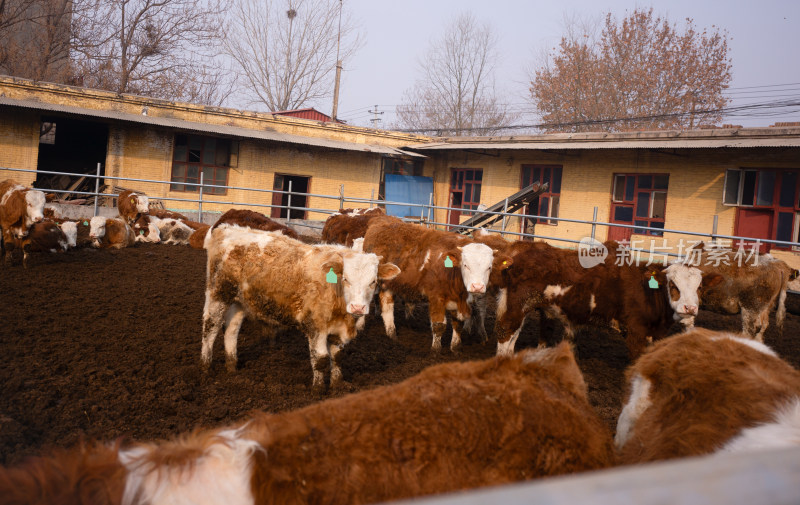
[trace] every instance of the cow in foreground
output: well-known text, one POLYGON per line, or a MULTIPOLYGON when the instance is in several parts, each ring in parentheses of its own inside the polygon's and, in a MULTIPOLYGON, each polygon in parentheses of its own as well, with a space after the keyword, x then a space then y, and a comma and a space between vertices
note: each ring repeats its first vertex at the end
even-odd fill
POLYGON ((501 254, 496 256, 490 247, 463 236, 403 222, 397 218, 385 216, 373 218, 370 222, 363 243, 363 250, 377 254, 399 266, 401 270, 400 275, 390 281, 381 283, 380 292, 381 312, 387 335, 391 338, 396 338, 396 330, 394 322, 394 297, 399 294, 404 300, 427 299, 433 337, 432 352, 441 351, 441 338, 445 331, 447 322, 446 313, 451 313, 452 335, 450 349, 457 352, 460 347, 463 322, 471 315, 470 295, 486 293, 491 270, 508 268, 512 262, 511 258, 501 254))
POLYGON ((377 207, 372 209, 343 209, 327 218, 324 224, 321 234, 322 241, 326 243, 337 243, 352 247, 354 240, 364 237, 369 223, 373 218, 386 215, 382 208, 377 207))
POLYGON ((31 252, 36 252, 53 253, 64 252, 76 246, 77 234, 77 223, 72 221, 66 221, 60 224, 50 220, 44 220, 33 225, 25 238, 20 240, 20 244, 23 254, 23 266, 27 268, 28 258, 31 252))
POLYGON ((122 220, 131 225, 137 220, 140 215, 149 213, 149 197, 142 193, 129 190, 125 190, 119 194, 117 201, 118 214, 122 220))
POLYGON ((628 399, 619 417, 615 441, 623 463, 629 464, 715 453, 736 452, 800 446, 800 374, 762 343, 727 333, 699 329, 660 341, 626 372, 629 388, 628 399))
POLYGON ((34 224, 42 221, 44 217, 44 207, 46 200, 44 193, 21 185, 9 179, 0 183, 0 247, 0 254, 4 254, 6 262, 10 260, 11 246, 19 246, 18 241, 26 237, 30 228, 34 224))
POLYGON ((208 256, 205 306, 203 317, 202 364, 206 369, 210 366, 214 341, 225 325, 224 339, 227 368, 232 371, 236 369, 238 333, 246 314, 269 324, 299 324, 308 339, 313 373, 313 387, 317 392, 324 389, 324 370, 330 362, 330 381, 332 388, 342 381, 338 357, 343 347, 356 336, 355 318, 367 314, 379 280, 390 280, 399 274, 398 267, 390 263, 382 263, 380 256, 355 252, 342 246, 324 245, 312 246, 290 238, 278 232, 266 232, 229 224, 222 224, 208 232, 205 243, 208 256))
POLYGON ((276 414, 257 413, 234 426, 194 432, 171 441, 124 446, 94 443, 49 457, 34 459, 19 467, 0 470, 0 495, 14 504, 78 503, 82 498, 97 505, 120 504, 310 504, 343 505, 380 502, 491 486, 609 467, 615 462, 610 434, 587 401, 587 388, 568 343, 555 348, 524 351, 511 358, 436 365, 403 382, 324 401, 298 410, 276 414))
POLYGON ((135 245, 135 237, 132 229, 126 222, 119 218, 108 218, 101 216, 95 216, 90 221, 90 237, 92 240, 92 246, 96 248, 110 248, 119 249, 135 245))
POLYGON ((702 302, 702 307, 708 310, 730 314, 741 313, 742 333, 761 342, 769 325, 769 314, 773 308, 777 307, 775 319, 777 328, 782 332, 786 312, 785 301, 789 282, 798 277, 798 271, 791 268, 783 261, 776 258, 769 254, 740 259, 736 257, 736 253, 729 250, 714 251, 713 254, 701 243, 690 250, 683 262, 696 267, 706 274, 714 273, 722 276, 723 281, 705 293, 702 302))

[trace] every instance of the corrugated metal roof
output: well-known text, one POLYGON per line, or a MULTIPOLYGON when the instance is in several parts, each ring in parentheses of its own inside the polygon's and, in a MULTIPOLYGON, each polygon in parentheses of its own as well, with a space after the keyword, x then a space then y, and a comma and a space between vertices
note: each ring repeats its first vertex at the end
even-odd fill
POLYGON ((502 150, 516 149, 521 150, 552 150, 593 149, 626 149, 639 148, 650 149, 669 148, 674 149, 697 148, 721 148, 726 147, 737 148, 760 147, 800 147, 800 137, 786 138, 777 137, 775 138, 751 138, 671 139, 621 140, 597 141, 563 141, 555 142, 551 141, 531 142, 504 141, 462 142, 445 143, 441 142, 406 146, 405 148, 424 151, 431 150, 467 150, 471 149, 502 150))
POLYGON ((239 127, 201 123, 179 119, 135 114, 110 110, 98 110, 60 104, 47 103, 35 100, 21 100, 4 97, 0 97, 0 105, 97 118, 159 126, 174 129, 197 132, 225 135, 233 137, 256 139, 334 149, 364 152, 388 155, 402 156, 425 157, 425 155, 387 146, 383 146, 372 144, 363 144, 313 137, 289 134, 267 130, 256 130, 239 127))

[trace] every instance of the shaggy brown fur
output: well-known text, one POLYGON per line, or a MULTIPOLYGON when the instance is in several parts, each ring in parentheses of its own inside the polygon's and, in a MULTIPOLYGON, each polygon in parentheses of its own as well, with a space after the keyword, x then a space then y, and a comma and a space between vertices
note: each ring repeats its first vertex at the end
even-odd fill
POLYGON ((189 244, 192 248, 199 249, 203 249, 204 242, 207 234, 211 227, 210 225, 204 225, 206 226, 196 229, 195 231, 189 238, 189 244))
POLYGON ((352 247, 354 239, 364 237, 369 221, 378 216, 385 216, 384 210, 378 207, 371 209, 344 209, 339 211, 339 213, 331 215, 325 222, 322 232, 322 241, 326 243, 337 243, 352 247), (359 215, 352 215, 356 211, 360 211, 359 215))
MULTIPOLYGON (((476 488, 609 467, 615 462, 609 433, 588 403, 586 386, 569 345, 564 343, 553 349, 523 351, 512 358, 434 365, 404 382, 325 401, 295 411, 278 414, 258 413, 238 425, 239 437, 256 441, 264 450, 256 450, 252 457, 251 490, 257 505, 326 503, 330 505, 378 502, 476 488)), ((20 469, 0 470, 0 495, 14 503, 86 503, 77 496, 92 497, 91 504, 117 504, 125 476, 111 449, 96 445, 89 451, 78 452, 71 458, 38 460, 20 469), (43 488, 44 499, 36 501, 43 488)), ((154 471, 184 469, 184 481, 190 479, 194 461, 218 440, 219 430, 204 430, 173 441, 150 445, 137 463, 152 462, 154 471)))
POLYGON ((791 396, 800 395, 800 374, 783 360, 755 350, 739 342, 726 338, 720 338, 723 334, 702 329, 671 337, 658 343, 638 360, 626 373, 629 383, 636 374, 651 382, 649 396, 651 404, 634 423, 629 438, 620 451, 621 461, 628 464, 713 453, 744 428, 771 421, 777 405, 791 396))
POLYGON ((231 209, 222 215, 212 227, 215 228, 224 223, 233 224, 258 230, 267 231, 278 231, 287 236, 295 239, 299 239, 298 234, 292 229, 275 221, 264 215, 254 211, 243 209, 231 209))
POLYGON ((99 248, 112 248, 119 249, 135 245, 135 236, 131 227, 121 219, 115 218, 106 219, 105 234, 99 241, 94 241, 93 246, 99 248))
POLYGON ((119 194, 117 201, 117 207, 119 216, 126 222, 132 225, 140 215, 140 213, 137 207, 141 197, 147 196, 143 193, 139 192, 135 192, 131 190, 125 190, 119 194))

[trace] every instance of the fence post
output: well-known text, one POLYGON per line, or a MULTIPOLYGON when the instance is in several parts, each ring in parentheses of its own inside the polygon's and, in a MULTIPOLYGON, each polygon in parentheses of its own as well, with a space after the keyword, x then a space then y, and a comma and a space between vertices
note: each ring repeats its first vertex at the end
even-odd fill
POLYGON ((344 205, 344 186, 342 183, 340 186, 340 206, 339 210, 342 210, 344 205))
POLYGON ((371 191, 370 203, 369 208, 372 209, 374 200, 374 188, 372 188, 371 191))
POLYGON ((445 230, 449 231, 450 225, 451 212, 453 197, 453 193, 450 193, 449 203, 448 204, 446 216, 445 230))
POLYGON ((716 236, 718 229, 718 215, 714 215, 713 220, 712 230, 711 241, 712 245, 716 245, 716 240, 717 242, 716 236))
POLYGON ((292 187, 292 182, 290 179, 288 188, 287 209, 287 224, 290 222, 291 218, 291 209, 292 187))
POLYGON ((505 200, 503 213, 504 211, 503 219, 502 221, 501 236, 505 237, 505 233, 507 221, 507 217, 508 198, 505 199, 505 200))
POLYGON ((591 231, 591 239, 594 240, 596 235, 596 224, 597 220, 598 208, 599 207, 595 206, 593 211, 593 215, 591 231))
POLYGON ((427 227, 430 228, 431 226, 431 222, 432 218, 431 216, 432 212, 433 200, 433 193, 432 191, 429 195, 429 203, 427 221, 427 227))
POLYGON ((93 216, 97 216, 98 200, 99 186, 99 182, 101 163, 97 162, 97 166, 95 184, 95 191, 94 212, 93 216))
POLYGON ((200 176, 199 196, 198 203, 198 221, 202 223, 202 208, 203 196, 204 174, 201 169, 200 176))

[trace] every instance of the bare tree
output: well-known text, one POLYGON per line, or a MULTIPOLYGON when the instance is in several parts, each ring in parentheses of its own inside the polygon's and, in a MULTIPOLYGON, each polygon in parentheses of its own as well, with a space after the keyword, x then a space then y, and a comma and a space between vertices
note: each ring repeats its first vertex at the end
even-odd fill
MULTIPOLYGON (((234 8, 232 24, 225 42, 226 51, 235 62, 242 75, 240 92, 250 106, 264 105, 271 111, 289 110, 309 105, 332 96, 337 59, 337 39, 341 4, 340 0, 240 0, 234 8)), ((341 60, 347 61, 360 46, 360 38, 351 19, 344 14, 341 25, 341 60)))
POLYGON ((473 14, 465 13, 457 17, 440 40, 433 44, 424 60, 418 63, 423 76, 411 89, 405 91, 401 105, 397 107, 398 127, 405 130, 436 132, 441 135, 489 135, 512 123, 516 118, 504 104, 500 103, 495 93, 493 74, 498 57, 495 48, 497 41, 493 31, 489 25, 479 26, 473 14))
POLYGON ((0 0, 0 73, 38 80, 57 82, 69 82, 71 75, 71 67, 69 63, 70 33, 70 24, 72 12, 72 3, 68 0, 0 0))
POLYGON ((220 65, 216 49, 219 45, 228 0, 112 0, 74 0, 76 10, 73 20, 74 41, 73 52, 76 75, 85 86, 111 90, 121 93, 132 93, 173 100, 197 101, 218 106, 231 91, 225 82, 225 69, 220 65))
POLYGON ((681 32, 665 18, 653 15, 653 10, 636 9, 620 22, 610 14, 606 15, 603 31, 599 40, 576 30, 570 31, 562 39, 557 53, 551 55, 549 61, 533 73, 530 91, 532 99, 546 125, 545 131, 579 131, 602 130, 607 131, 693 128, 702 123, 719 123, 722 119, 722 110, 729 101, 721 94, 731 81, 731 64, 727 54, 727 34, 712 27, 712 31, 697 32, 691 19, 687 19, 685 29, 681 32))

